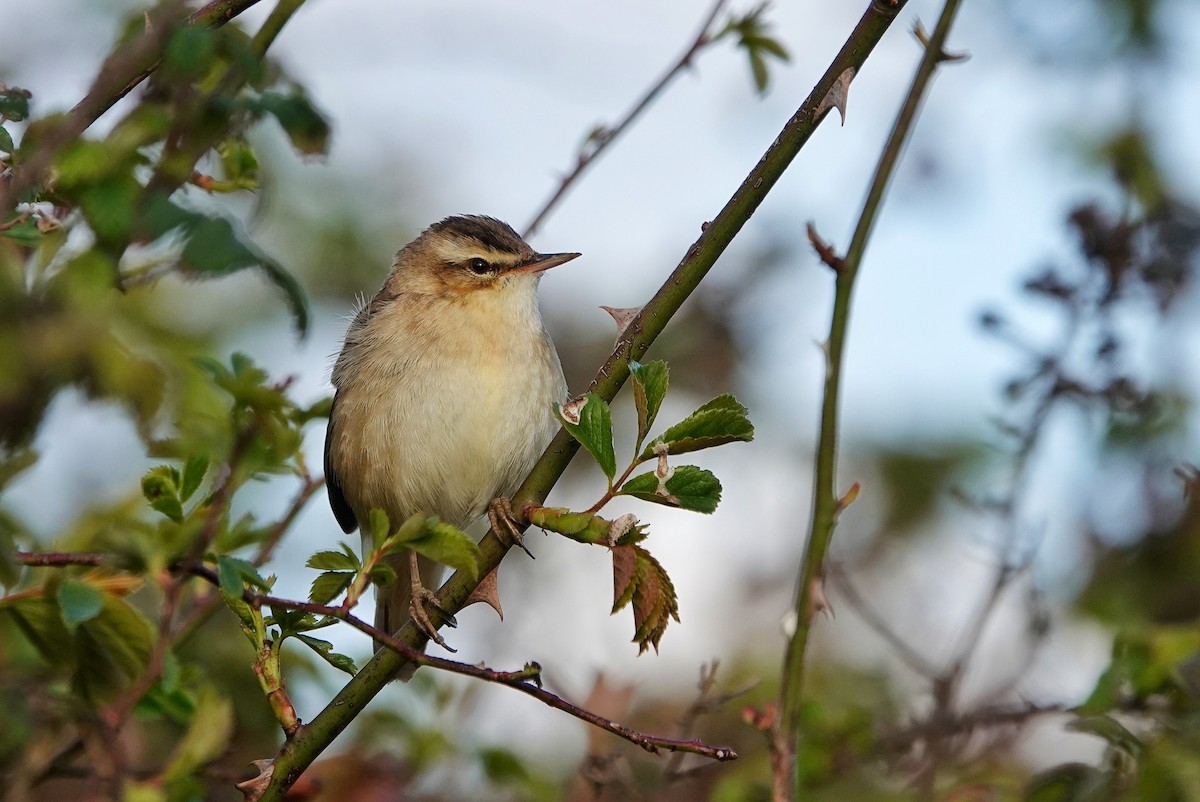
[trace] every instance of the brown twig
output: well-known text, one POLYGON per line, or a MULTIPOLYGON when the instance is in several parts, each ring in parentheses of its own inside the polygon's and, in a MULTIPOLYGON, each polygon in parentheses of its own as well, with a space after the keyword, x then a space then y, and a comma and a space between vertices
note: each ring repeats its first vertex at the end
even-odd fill
MULTIPOLYGON (((404 656, 411 663, 506 686, 531 696, 547 705, 613 734, 651 753, 672 752, 687 752, 720 761, 736 760, 737 753, 730 747, 708 745, 696 739, 668 738, 644 733, 618 723, 580 707, 543 688, 540 683, 542 667, 532 662, 520 671, 501 671, 426 654, 364 621, 342 607, 288 599, 260 593, 245 589, 242 600, 257 608, 264 606, 301 611, 342 621, 404 656)), ((49 553, 19 553, 14 556, 18 563, 28 566, 59 567, 74 565, 103 566, 111 562, 105 554, 53 552, 49 553)), ((170 567, 176 575, 197 577, 216 587, 220 585, 216 571, 203 564, 184 562, 170 567)))
MULTIPOLYGON (((721 693, 714 693, 719 666, 719 659, 701 666, 696 696, 677 721, 677 738, 688 738, 700 717, 718 711, 725 705, 753 689, 754 685, 721 693)), ((662 773, 665 785, 683 779, 694 773, 694 769, 680 770, 683 757, 683 752, 676 752, 668 761, 662 773)))
POLYGON ((616 125, 611 127, 601 126, 594 132, 578 155, 574 169, 560 180, 559 184, 525 228, 523 237, 528 240, 537 230, 549 214, 565 196, 568 191, 594 161, 642 114, 673 79, 691 64, 695 56, 712 42, 710 30, 727 0, 716 0, 691 44, 679 58, 640 98, 616 125))

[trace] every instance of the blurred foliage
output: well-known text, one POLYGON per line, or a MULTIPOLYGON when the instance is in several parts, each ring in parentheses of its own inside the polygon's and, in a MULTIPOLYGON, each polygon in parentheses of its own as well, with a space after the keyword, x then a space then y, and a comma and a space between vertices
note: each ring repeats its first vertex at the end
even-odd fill
MULTIPOLYGON (((62 115, 39 115, 37 99, 21 88, 0 86, 0 168, 5 180, 47 154, 53 169, 0 217, 0 492, 38 462, 38 436, 50 403, 70 388, 125 410, 155 465, 121 499, 77 513, 48 547, 90 558, 65 567, 22 567, 18 551, 45 548, 6 497, 0 510, 0 788, 13 798, 231 799, 248 759, 274 754, 288 713, 284 675, 298 686, 327 664, 352 673, 356 664, 313 633, 332 622, 315 614, 250 606, 242 595, 274 586, 264 566, 318 483, 300 448, 308 425, 328 415, 328 403, 297 404, 288 385, 242 355, 214 358, 212 343, 181 331, 160 284, 165 277, 215 281, 253 269, 275 287, 301 333, 309 323, 304 287, 295 277, 334 264, 350 266, 313 279, 316 289, 364 287, 373 231, 395 225, 351 213, 304 210, 286 184, 276 183, 275 213, 321 224, 295 235, 309 271, 273 259, 210 196, 272 189, 278 166, 256 148, 267 125, 301 157, 326 151, 331 129, 312 101, 232 23, 218 29, 179 28, 165 37, 161 67, 106 133, 51 146, 62 115), (293 508, 265 517, 248 498, 251 484, 272 476, 299 484, 293 508), (183 564, 209 570, 217 585, 177 573, 183 564)), ((1038 705, 1013 693, 998 700, 967 697, 958 685, 974 652, 910 669, 920 686, 831 657, 810 672, 799 766, 807 800, 1194 800, 1200 768, 1200 537, 1195 455, 1182 454, 1195 402, 1172 368, 1155 372, 1133 340, 1191 314, 1200 248, 1200 212, 1180 188, 1156 138, 1159 124, 1134 110, 1120 124, 1082 138, 1088 163, 1112 175, 1123 202, 1080 203, 1068 216, 1079 259, 1041 270, 1025 284, 1023 303, 1050 310, 1066 331, 1062 342, 1034 341, 998 311, 983 316, 985 330, 1014 346, 1022 367, 1007 385, 1009 458, 1037 460, 1050 408, 1081 410, 1099 433, 1080 461, 1114 467, 1141 482, 1133 510, 1117 526, 1089 508, 1109 488, 1102 482, 1061 503, 1078 505, 1089 549, 1074 609, 1112 630, 1111 657, 1085 697, 1038 705), (1022 727, 1047 717, 1103 746, 1096 761, 1057 760, 1035 773, 1020 750, 1022 727)), ((743 757, 729 765, 658 759, 603 735, 569 783, 512 744, 479 743, 460 732, 454 687, 420 671, 407 698, 418 710, 368 709, 349 734, 353 749, 316 764, 296 789, 312 799, 402 798, 752 800, 771 799, 769 752, 753 723, 769 713, 778 667, 747 648, 712 687, 675 689, 604 713, 644 729, 731 744, 743 757)), ((917 445, 872 454, 882 533, 915 533, 937 525, 940 499, 977 465, 974 450, 917 445)), ((706 288, 660 344, 688 388, 717 392, 732 384, 749 344, 740 287, 706 288)), ((1076 38, 1121 67, 1171 61, 1162 0, 1098 0, 1086 6, 1105 26, 1076 38)), ((699 467, 619 481, 607 405, 577 431, 611 483, 647 500, 709 512, 719 500, 720 483, 699 467)), ((658 562, 627 541, 615 601, 633 603, 641 645, 653 644, 674 609, 674 590, 658 562)), ((328 578, 313 598, 327 602, 388 578, 373 561, 388 540, 379 537, 373 552, 327 551, 309 559, 328 578)), ((733 15, 721 33, 745 50, 757 88, 766 89, 769 60, 788 57, 759 8, 733 15)), ((1023 530, 1027 486, 976 499, 979 508, 1023 530)), ((638 399, 638 460, 667 381, 644 375, 638 399)), ((407 533, 467 565, 471 546, 424 521, 407 533)), ((714 434, 694 415, 658 438, 685 445, 714 434)), ((788 253, 754 254, 746 285, 787 263, 788 253)), ((147 26, 141 13, 129 16, 123 42, 136 42, 147 26)), ((718 435, 745 440, 749 431, 730 418, 718 435)), ((741 410, 729 397, 703 415, 741 410)))

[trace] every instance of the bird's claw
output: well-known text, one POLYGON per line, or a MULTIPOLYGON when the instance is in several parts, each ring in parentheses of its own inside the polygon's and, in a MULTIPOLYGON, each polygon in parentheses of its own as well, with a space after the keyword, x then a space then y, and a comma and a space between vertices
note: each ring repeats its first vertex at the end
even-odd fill
POLYGON ((495 498, 489 503, 487 515, 492 530, 500 540, 510 546, 519 546, 531 559, 535 557, 524 544, 522 535, 526 524, 518 518, 513 509, 511 499, 501 496, 495 498))
POLYGON ((414 624, 431 640, 451 652, 457 652, 454 648, 450 647, 438 632, 427 611, 427 606, 431 606, 440 613, 446 625, 453 628, 458 626, 455 617, 441 606, 436 594, 425 587, 420 578, 416 553, 410 550, 410 564, 411 592, 409 612, 414 624))

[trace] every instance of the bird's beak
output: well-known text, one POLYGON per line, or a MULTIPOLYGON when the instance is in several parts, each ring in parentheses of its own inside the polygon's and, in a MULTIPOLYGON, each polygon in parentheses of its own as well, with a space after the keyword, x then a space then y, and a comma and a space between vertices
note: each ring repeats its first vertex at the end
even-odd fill
POLYGON ((535 254, 529 261, 509 271, 515 273, 540 273, 579 257, 581 253, 559 253, 555 254, 535 254))

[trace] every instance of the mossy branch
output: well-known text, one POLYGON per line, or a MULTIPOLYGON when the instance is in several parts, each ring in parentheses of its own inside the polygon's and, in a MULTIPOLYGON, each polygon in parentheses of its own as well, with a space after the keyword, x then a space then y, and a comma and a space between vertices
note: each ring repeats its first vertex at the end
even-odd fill
MULTIPOLYGON (((668 322, 703 279, 790 164, 831 108, 822 102, 846 69, 859 70, 907 0, 874 0, 814 88, 718 215, 706 227, 659 290, 623 331, 613 351, 592 382, 589 390, 610 401, 629 376, 629 359, 641 359, 668 322)), ((274 763, 274 772, 261 800, 282 800, 285 791, 390 680, 406 662, 399 652, 388 650, 374 656, 328 705, 283 746, 274 763)), ((512 501, 515 509, 543 501, 578 449, 577 442, 560 430, 512 501)), ((476 583, 463 572, 456 572, 439 591, 439 604, 450 613, 459 611, 476 583)), ((479 575, 484 577, 501 562, 508 548, 490 531, 480 544, 482 556, 479 575)), ((409 623, 397 635, 398 640, 415 647, 422 643, 421 634, 409 623)))

